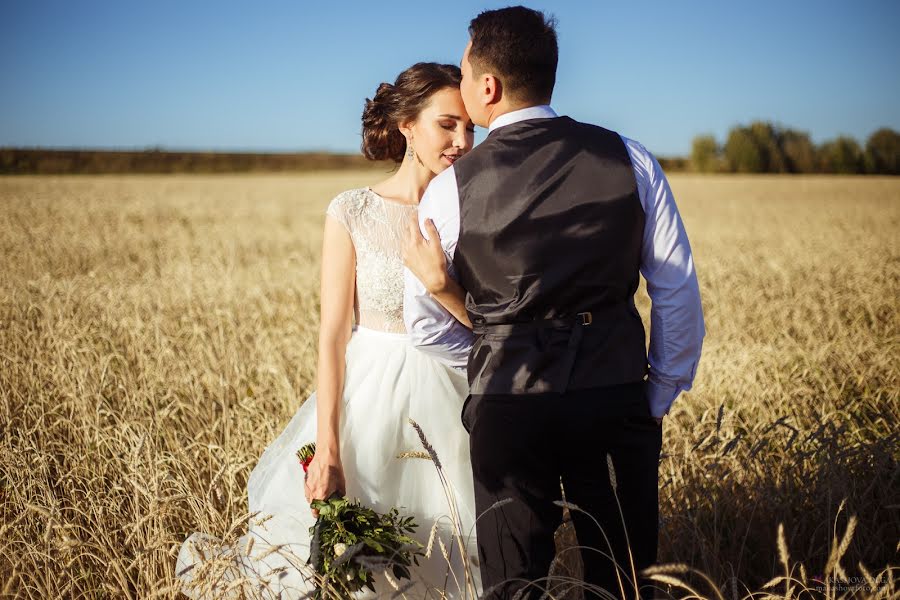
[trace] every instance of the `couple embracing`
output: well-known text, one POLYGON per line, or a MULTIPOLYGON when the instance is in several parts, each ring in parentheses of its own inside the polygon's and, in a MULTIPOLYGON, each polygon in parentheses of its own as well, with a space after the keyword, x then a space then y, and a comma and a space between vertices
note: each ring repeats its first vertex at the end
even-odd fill
MULTIPOLYGON (((522 6, 484 12, 472 20, 460 67, 421 62, 402 72, 393 85, 382 84, 363 112, 363 153, 370 159, 396 161, 400 166, 387 180, 340 194, 328 205, 323 244, 317 389, 263 455, 248 480, 249 509, 268 517, 246 535, 260 547, 290 548, 295 556, 309 556, 310 501, 343 493, 383 512, 394 506, 426 526, 418 534, 425 543, 433 523, 447 514, 448 501, 432 462, 397 458, 422 447, 409 419, 417 421, 439 458, 465 532, 475 528, 468 550, 480 590, 489 599, 540 598, 554 554, 554 533, 561 520, 560 481, 563 485, 581 550, 587 598, 632 588, 630 560, 638 571, 655 562, 658 536, 658 472, 663 418, 679 393, 692 385, 704 335, 700 297, 688 239, 665 176, 656 160, 641 144, 606 129, 557 115, 550 105, 559 54, 553 20, 522 6), (642 322, 633 300, 642 273, 652 302, 649 354, 642 322), (318 445, 306 480, 294 452, 312 440, 318 445), (486 140, 473 150, 473 125, 489 128, 486 140), (611 483, 607 455, 616 475, 611 483)), ((448 566, 461 574, 465 557, 434 552, 414 570, 408 598, 463 597, 463 589, 446 584, 448 566)), ((250 556, 239 559, 256 573, 274 568, 281 574, 258 587, 266 597, 303 597, 310 589, 295 564, 272 551, 252 566, 250 556)), ((176 570, 188 574, 206 537, 196 533, 183 545, 176 570)), ((388 598, 394 589, 379 581, 375 587, 388 598)))

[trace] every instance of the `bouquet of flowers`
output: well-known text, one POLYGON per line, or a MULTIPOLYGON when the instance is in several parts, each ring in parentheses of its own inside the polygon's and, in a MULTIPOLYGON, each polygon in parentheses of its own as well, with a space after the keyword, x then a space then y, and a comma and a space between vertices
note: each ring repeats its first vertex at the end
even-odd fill
MULTIPOLYGON (((374 591, 373 572, 389 569, 397 580, 410 578, 410 566, 418 564, 422 546, 409 535, 418 527, 412 517, 401 517, 395 507, 386 514, 381 514, 356 502, 334 494, 326 500, 314 500, 310 506, 320 514, 310 533, 311 538, 309 563, 318 575, 315 600, 323 600, 327 597, 352 598, 351 594, 364 588, 374 591)), ((311 442, 296 452, 306 473, 315 453, 315 444, 311 442)))

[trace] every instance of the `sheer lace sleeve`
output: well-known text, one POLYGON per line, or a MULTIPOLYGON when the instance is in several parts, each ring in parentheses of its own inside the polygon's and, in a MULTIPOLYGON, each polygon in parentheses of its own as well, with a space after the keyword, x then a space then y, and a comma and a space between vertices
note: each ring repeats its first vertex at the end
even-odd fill
POLYGON ((397 332, 406 332, 402 319, 403 269, 401 257, 401 243, 410 216, 415 214, 416 206, 386 200, 367 188, 345 191, 335 197, 327 207, 326 212, 341 223, 350 233, 356 255, 356 293, 355 304, 360 316, 359 325, 375 329, 397 332))
POLYGON ((326 214, 331 216, 344 226, 352 234, 350 223, 349 206, 353 201, 352 190, 337 195, 329 204, 326 210, 326 214))

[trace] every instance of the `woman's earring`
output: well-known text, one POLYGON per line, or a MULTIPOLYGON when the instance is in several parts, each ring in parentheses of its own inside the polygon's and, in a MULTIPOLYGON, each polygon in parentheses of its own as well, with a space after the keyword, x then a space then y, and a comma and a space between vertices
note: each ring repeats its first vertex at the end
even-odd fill
POLYGON ((408 146, 407 155, 409 158, 413 158, 415 155, 415 153, 411 143, 408 142, 408 146))

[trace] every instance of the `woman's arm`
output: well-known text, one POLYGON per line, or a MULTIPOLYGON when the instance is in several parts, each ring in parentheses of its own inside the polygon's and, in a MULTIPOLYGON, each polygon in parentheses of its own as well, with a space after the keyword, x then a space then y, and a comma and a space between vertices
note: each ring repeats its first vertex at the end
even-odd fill
POLYGON ((448 274, 446 256, 441 245, 440 235, 430 218, 425 224, 429 238, 425 239, 420 232, 417 218, 413 216, 410 221, 403 246, 403 263, 422 283, 431 296, 438 302, 455 318, 467 328, 472 329, 472 324, 465 308, 465 299, 466 293, 462 286, 448 274))
POLYGON ((471 321, 465 308, 465 300, 466 292, 457 281, 447 275, 445 270, 445 277, 441 280, 432 288, 426 287, 432 297, 436 300, 455 318, 463 325, 469 329, 473 327, 471 321))
POLYGON ((326 499, 334 492, 344 494, 346 489, 340 455, 340 412, 345 370, 345 352, 351 333, 355 283, 355 252, 349 232, 338 220, 328 215, 325 224, 322 254, 320 302, 320 327, 319 331, 316 399, 317 417, 317 433, 315 457, 309 467, 305 489, 307 500, 326 499))

